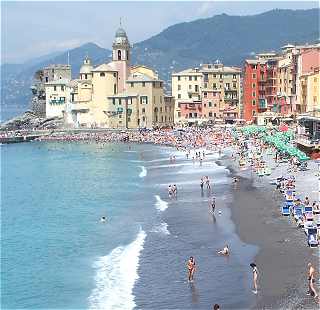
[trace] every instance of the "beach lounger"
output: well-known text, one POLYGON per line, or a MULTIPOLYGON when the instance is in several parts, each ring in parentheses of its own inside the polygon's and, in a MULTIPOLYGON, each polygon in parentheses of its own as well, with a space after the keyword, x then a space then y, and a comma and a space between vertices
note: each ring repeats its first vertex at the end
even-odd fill
POLYGON ((317 247, 319 244, 317 237, 317 229, 315 228, 310 228, 307 230, 307 234, 308 242, 309 247, 317 247))
POLYGON ((290 210, 291 204, 290 204, 286 202, 284 202, 282 206, 282 215, 287 216, 291 215, 290 214, 290 210))
POLYGON ((313 213, 313 207, 309 205, 305 206, 304 207, 304 213, 310 212, 313 213))
POLYGON ((296 206, 293 208, 293 212, 294 218, 296 221, 300 218, 303 217, 302 207, 300 206, 296 206))
POLYGON ((306 212, 304 213, 306 220, 307 221, 313 221, 313 213, 311 212, 306 212))

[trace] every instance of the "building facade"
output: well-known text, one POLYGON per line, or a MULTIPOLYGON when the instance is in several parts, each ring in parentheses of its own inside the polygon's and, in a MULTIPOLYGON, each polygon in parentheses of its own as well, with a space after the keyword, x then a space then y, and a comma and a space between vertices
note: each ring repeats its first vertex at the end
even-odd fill
POLYGON ((204 64, 199 68, 189 69, 172 74, 172 94, 175 99, 175 124, 184 123, 203 122, 222 120, 233 120, 239 118, 241 97, 240 81, 241 69, 236 67, 228 67, 217 61, 213 64, 204 64), (201 104, 201 109, 196 108, 197 112, 186 112, 187 108, 199 107, 199 101, 201 104))
POLYGON ((45 68, 37 71, 34 76, 34 80, 33 84, 31 88, 32 94, 32 102, 31 107, 34 113, 41 117, 46 117, 46 107, 47 109, 46 102, 47 104, 46 95, 46 83, 50 83, 54 81, 59 81, 64 80, 71 81, 71 67, 68 65, 58 64, 60 65, 52 65, 45 68))
POLYGON ((173 97, 165 96, 163 81, 158 78, 158 74, 153 70, 145 66, 130 66, 131 54, 131 47, 125 31, 120 27, 116 33, 112 48, 112 61, 94 67, 89 57, 85 58, 80 70, 78 79, 72 80, 56 80, 46 83, 46 95, 48 104, 52 103, 47 110, 47 116, 63 116, 66 124, 73 127, 110 128, 147 128, 169 126, 173 125, 174 102, 173 97))
POLYGON ((282 52, 278 54, 270 53, 258 54, 255 59, 246 60, 244 64, 243 101, 244 117, 246 121, 256 122, 258 117, 262 118, 265 114, 273 117, 295 117, 299 114, 307 111, 307 106, 312 100, 307 98, 310 91, 308 87, 313 82, 308 83, 310 74, 316 74, 314 69, 319 68, 320 53, 319 52, 320 45, 308 45, 296 46, 289 44, 281 48, 282 52))

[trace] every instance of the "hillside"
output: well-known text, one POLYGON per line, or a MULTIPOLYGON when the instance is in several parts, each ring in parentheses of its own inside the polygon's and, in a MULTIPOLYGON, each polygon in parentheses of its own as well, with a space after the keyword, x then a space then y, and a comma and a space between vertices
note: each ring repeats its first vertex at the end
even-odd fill
MULTIPOLYGON (((224 64, 241 66, 244 59, 250 57, 251 54, 269 50, 277 50, 287 43, 300 43, 313 42, 319 39, 319 8, 309 10, 274 10, 251 16, 231 16, 224 14, 190 22, 177 24, 169 27, 160 33, 144 41, 135 44, 132 50, 132 64, 144 64, 155 68, 159 73, 161 78, 168 82, 168 88, 170 88, 170 73, 191 66, 197 66, 201 63, 211 62, 219 58, 224 64)), ((48 54, 43 61, 32 61, 28 64, 16 65, 1 65, 1 83, 2 99, 1 106, 7 108, 15 105, 27 107, 30 98, 29 88, 32 81, 33 73, 38 69, 51 63, 67 63, 67 51, 50 58, 48 54)), ((111 52, 91 42, 69 51, 73 74, 74 78, 78 72, 84 57, 87 53, 96 65, 108 60, 111 52)))

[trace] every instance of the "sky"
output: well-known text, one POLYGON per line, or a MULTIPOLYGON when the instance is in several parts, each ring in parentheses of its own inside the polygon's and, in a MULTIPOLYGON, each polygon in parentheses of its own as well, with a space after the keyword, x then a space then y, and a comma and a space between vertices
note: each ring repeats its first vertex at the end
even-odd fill
POLYGON ((121 17, 123 27, 126 31, 132 44, 147 39, 174 24, 213 16, 224 13, 231 15, 253 15, 276 8, 287 9, 308 9, 318 7, 318 1, 285 1, 281 2, 273 1, 266 2, 262 1, 238 1, 234 2, 216 1, 205 2, 201 1, 139 1, 118 1, 112 2, 100 1, 96 2, 90 1, 36 1, 32 2, 22 1, 1 1, 1 63, 21 63, 33 58, 54 52, 67 50, 88 42, 93 42, 104 48, 111 48, 113 38, 121 17))

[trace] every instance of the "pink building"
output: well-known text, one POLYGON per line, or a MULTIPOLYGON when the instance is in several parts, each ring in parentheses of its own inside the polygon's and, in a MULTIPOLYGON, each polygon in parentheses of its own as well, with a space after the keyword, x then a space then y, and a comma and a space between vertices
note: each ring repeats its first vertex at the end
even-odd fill
POLYGON ((206 90, 202 92, 202 115, 204 119, 212 120, 218 118, 222 119, 223 117, 223 107, 220 107, 221 92, 218 90, 206 90))

